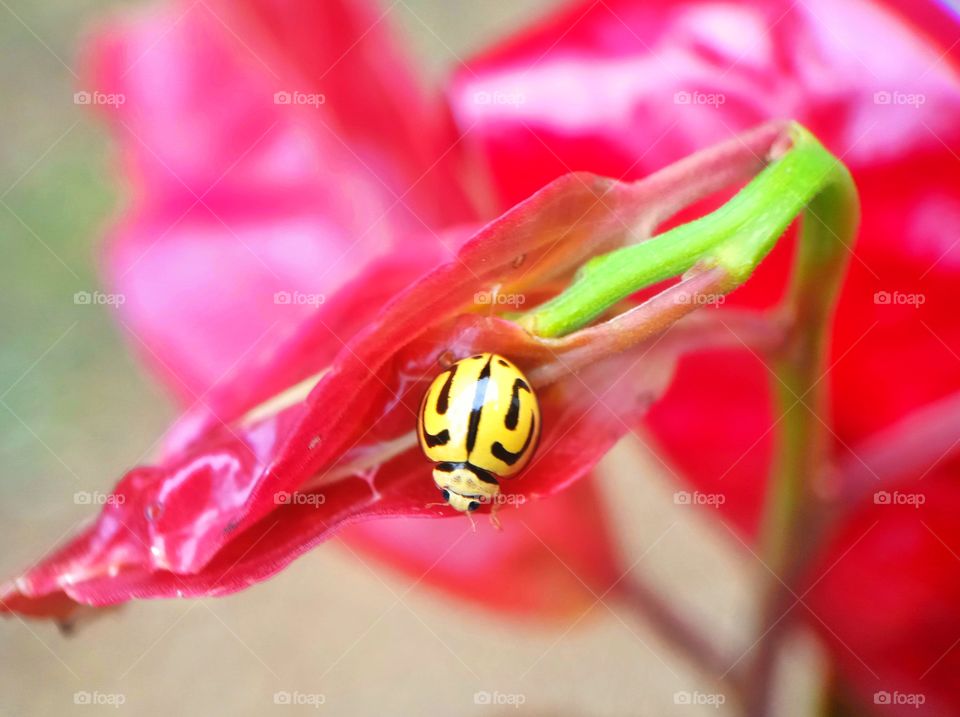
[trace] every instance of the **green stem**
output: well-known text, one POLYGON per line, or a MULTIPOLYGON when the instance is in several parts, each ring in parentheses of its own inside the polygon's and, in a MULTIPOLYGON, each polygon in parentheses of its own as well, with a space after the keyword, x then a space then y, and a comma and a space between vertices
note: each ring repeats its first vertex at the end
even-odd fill
POLYGON ((769 486, 760 542, 768 580, 764 591, 759 640, 753 662, 751 691, 747 698, 747 714, 759 716, 769 713, 776 655, 781 639, 792 621, 784 617, 794 604, 793 589, 810 554, 808 533, 813 523, 814 485, 824 474, 827 430, 825 369, 832 314, 859 219, 859 207, 855 185, 845 167, 837 160, 825 170, 823 186, 806 207, 786 311, 792 320, 788 339, 773 358, 774 388, 783 421, 769 486))
POLYGON ((774 357, 775 388, 783 415, 783 428, 765 518, 763 541, 764 553, 770 566, 786 566, 790 561, 786 545, 795 538, 788 529, 799 506, 806 503, 804 496, 824 465, 824 431, 828 420, 824 409, 826 384, 823 380, 832 313, 846 266, 846 259, 855 236, 859 217, 856 189, 845 167, 836 160, 828 171, 823 189, 812 200, 805 211, 787 309, 792 319, 792 329, 784 346, 774 357))
POLYGON ((613 305, 636 291, 685 272, 696 266, 720 266, 730 275, 730 290, 746 281, 795 217, 828 186, 833 186, 840 177, 849 177, 842 165, 802 126, 791 122, 788 131, 791 146, 775 159, 727 203, 712 213, 647 240, 592 259, 581 268, 571 285, 558 296, 523 315, 518 322, 530 332, 543 337, 563 336, 589 323, 613 305))
POLYGON ((562 337, 582 327, 634 292, 694 269, 719 269, 719 275, 727 277, 717 287, 726 294, 745 282, 798 214, 803 216, 797 259, 785 310, 790 329, 782 345, 772 353, 775 389, 782 416, 782 428, 769 487, 761 539, 762 556, 772 575, 764 589, 760 634, 745 688, 745 707, 749 715, 768 715, 775 657, 788 620, 782 619, 791 606, 791 589, 808 555, 802 536, 813 504, 812 484, 823 472, 825 447, 824 372, 831 314, 860 216, 856 189, 848 170, 800 125, 792 122, 786 130, 788 145, 738 193, 715 212, 642 242, 595 258, 585 264, 565 291, 517 319, 520 325, 539 337, 562 337))

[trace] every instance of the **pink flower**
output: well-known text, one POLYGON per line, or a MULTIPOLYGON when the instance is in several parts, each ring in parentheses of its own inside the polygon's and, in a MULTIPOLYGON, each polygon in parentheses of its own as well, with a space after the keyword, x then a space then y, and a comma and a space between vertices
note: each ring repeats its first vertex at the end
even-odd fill
MULTIPOLYGON (((267 577, 340 528, 356 547, 498 609, 534 614, 574 609, 623 574, 587 474, 611 445, 644 418, 666 454, 699 489, 725 493, 724 515, 748 543, 758 532, 778 422, 762 351, 718 339, 708 321, 659 344, 639 315, 552 343, 533 337, 491 311, 478 311, 476 295, 513 294, 533 305, 561 289, 584 259, 622 244, 625 226, 647 233, 684 206, 754 172, 764 155, 779 128, 769 125, 719 150, 728 174, 667 174, 633 185, 653 171, 768 120, 794 116, 851 167, 863 198, 863 228, 838 307, 829 371, 833 475, 816 477, 822 492, 847 497, 843 522, 814 533, 792 611, 822 633, 845 677, 868 699, 876 689, 925 694, 928 714, 959 714, 960 537, 955 455, 956 389, 960 382, 960 325, 953 312, 960 237, 958 23, 946 6, 897 0, 711 3, 700 0, 614 0, 578 4, 501 44, 453 74, 444 100, 420 87, 376 9, 360 3, 248 2, 171 6, 105 31, 90 57, 91 88, 124 95, 125 103, 108 111, 134 191, 108 247, 108 282, 127 297, 123 319, 136 347, 185 407, 156 462, 126 475, 95 525, 3 591, 6 610, 64 617, 79 604, 106 605, 137 597, 227 593, 267 577), (363 521, 392 516, 439 517, 427 465, 409 440, 419 394, 440 365, 478 350, 502 350, 540 382, 545 422, 542 449, 530 471, 507 492, 527 501, 517 513, 531 529, 466 536, 461 521, 363 521), (875 503, 873 488, 916 494, 923 479, 924 506, 875 503), (437 559, 454 543, 470 557, 470 569, 437 559), (584 579, 573 581, 557 555, 584 579)), ((771 307, 785 287, 790 242, 777 249, 725 309, 771 307)))
MULTIPOLYGON (((650 308, 678 317, 696 308, 664 299, 648 308, 558 340, 540 340, 497 315, 505 308, 491 296, 511 296, 535 303, 560 288, 584 260, 658 224, 689 202, 754 171, 782 128, 771 124, 702 158, 700 177, 681 167, 636 185, 583 174, 564 176, 495 218, 470 209, 464 191, 478 177, 439 102, 427 99, 391 52, 385 29, 363 5, 326 3, 319 9, 234 4, 175 8, 122 24, 102 34, 90 61, 93 87, 126 98, 109 111, 135 191, 109 245, 108 280, 124 296, 123 319, 135 346, 179 395, 185 412, 167 434, 158 460, 124 475, 95 524, 4 589, 5 610, 67 618, 78 605, 105 606, 134 598, 226 594, 267 578, 306 550, 354 523, 395 516, 449 517, 453 511, 428 506, 439 498, 414 437, 416 408, 428 382, 452 360, 483 350, 507 354, 526 371, 539 391, 545 424, 539 454, 520 480, 504 489, 521 507, 525 529, 472 537, 461 552, 472 557, 470 576, 449 562, 430 568, 431 581, 497 608, 541 615, 576 609, 613 585, 623 574, 589 483, 551 501, 538 501, 582 479, 666 387, 676 355, 690 346, 719 341, 715 332, 681 331, 659 342, 650 308), (320 50, 312 27, 337 27, 320 50)), ((348 532, 357 545, 421 574, 465 527, 388 525, 348 532)), ((710 273, 677 288, 710 286, 710 273)))

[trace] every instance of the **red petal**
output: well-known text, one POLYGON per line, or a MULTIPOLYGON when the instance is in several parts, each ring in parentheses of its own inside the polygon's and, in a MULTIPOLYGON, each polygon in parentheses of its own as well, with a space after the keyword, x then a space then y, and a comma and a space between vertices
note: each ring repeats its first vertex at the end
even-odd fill
POLYGON ((960 532, 956 518, 960 505, 957 477, 959 466, 954 462, 925 477, 922 482, 911 480, 887 487, 888 493, 923 497, 923 505, 866 504, 851 519, 810 575, 812 590, 804 600, 819 619, 815 621, 846 673, 861 688, 865 703, 871 703, 877 690, 925 697, 921 711, 911 707, 911 714, 955 715, 960 704, 960 683, 956 678, 960 665, 960 652, 957 645, 960 629, 960 532))
POLYGON ((749 535, 757 535, 766 482, 777 424, 772 409, 773 394, 770 389, 770 378, 762 360, 743 347, 725 349, 691 354, 681 361, 675 379, 660 401, 655 403, 647 417, 649 425, 681 475, 690 477, 698 489, 711 494, 722 494, 725 500, 721 507, 727 517, 749 535))
MULTIPOLYGON (((499 45, 458 71, 450 88, 450 102, 459 125, 482 144, 506 203, 518 200, 564 172, 586 170, 624 178, 638 178, 687 154, 770 118, 793 117, 804 124, 853 167, 926 149, 943 150, 939 140, 957 142, 960 132, 952 118, 960 109, 957 77, 947 60, 957 33, 943 30, 956 23, 944 13, 938 18, 910 12, 929 25, 917 28, 901 21, 890 7, 868 0, 840 3, 824 0, 792 4, 771 0, 719 4, 697 0, 619 0, 597 3, 586 0, 499 45), (922 105, 874 102, 875 92, 923 93, 922 105), (943 43, 934 46, 925 37, 933 32, 943 43)), ((903 0, 894 7, 916 5, 903 0)))
POLYGON ((101 34, 91 59, 91 90, 123 96, 124 102, 107 112, 123 149, 124 165, 132 183, 133 199, 111 241, 108 270, 113 288, 127 297, 121 310, 135 346, 185 400, 192 401, 249 352, 277 340, 373 256, 416 233, 425 237, 418 252, 426 266, 447 253, 432 234, 445 222, 473 217, 451 172, 457 142, 439 105, 426 99, 391 46, 385 22, 378 23, 367 4, 333 2, 184 4, 115 26, 101 34), (276 103, 275 93, 315 100, 316 104, 276 103), (321 77, 315 69, 324 63, 333 68, 321 77), (330 36, 318 44, 317 32, 330 36))
MULTIPOLYGON (((408 450, 377 468, 318 483, 319 488, 301 494, 303 502, 284 500, 307 475, 323 472, 323 463, 311 470, 309 454, 297 450, 296 437, 307 426, 322 425, 326 430, 314 453, 321 453, 323 444, 374 439, 401 419, 413 426, 415 403, 427 382, 414 382, 400 403, 379 383, 353 389, 321 381, 337 393, 354 392, 351 411, 370 404, 359 423, 317 406, 341 406, 322 402, 297 405, 262 423, 210 432, 190 450, 161 467, 132 470, 117 487, 95 526, 2 591, 6 608, 37 615, 49 609, 61 617, 67 603, 55 598, 62 594, 81 604, 103 606, 135 598, 226 594, 271 576, 306 550, 352 522, 401 515, 440 517, 449 510, 432 511, 425 506, 439 498, 428 474, 429 466, 417 450, 408 450), (282 462, 300 463, 287 469, 282 462)), ((637 352, 627 352, 553 386, 541 396, 545 424, 541 451, 519 481, 504 484, 504 492, 531 500, 548 495, 585 475, 640 414, 651 395, 668 377, 657 354, 649 353, 638 367, 637 352), (653 383, 643 375, 654 371, 653 383)), ((598 563, 596 589, 611 574, 604 566, 613 564, 600 526, 595 525, 574 543, 551 542, 551 549, 570 560, 583 561, 578 551, 608 556, 598 563)), ((551 523, 592 523, 595 517, 588 501, 577 505, 580 516, 568 515, 572 502, 543 508, 551 523)), ((545 552, 532 546, 529 534, 510 538, 512 547, 497 571, 510 571, 518 555, 545 557, 545 552)), ((496 346, 503 327, 483 319, 484 326, 472 326, 470 339, 478 342, 471 348, 496 346)), ((392 385, 401 385, 409 367, 405 363, 379 375, 392 385)), ((584 597, 567 591, 554 607, 561 611, 584 597)), ((346 458, 377 447, 375 443, 347 451, 346 458)), ((556 570, 540 565, 545 577, 557 578, 556 570)), ((436 348, 421 361, 436 360, 436 348)), ((507 530, 521 530, 507 521, 507 530)), ((529 588, 539 594, 544 585, 529 588)), ((325 473, 332 474, 330 458, 325 473)))
POLYGON ((318 3, 307 0, 219 0, 214 5, 236 33, 278 71, 288 71, 300 89, 321 92, 326 100, 325 123, 313 128, 322 134, 333 131, 367 167, 368 180, 371 174, 403 195, 403 203, 415 211, 425 225, 436 228, 470 215, 456 173, 461 156, 459 140, 441 98, 428 93, 392 32, 391 9, 371 0, 335 0, 318 3))
MULTIPOLYGON (((465 356, 482 349, 506 353, 532 376, 550 366, 562 377, 540 392, 544 425, 539 453, 519 480, 504 482, 504 493, 533 499, 552 495, 585 475, 666 386, 675 357, 691 339, 682 332, 626 349, 616 326, 601 326, 565 342, 540 342, 508 321, 465 312, 474 306, 474 294, 495 285, 534 289, 545 280, 568 275, 592 253, 622 241, 627 227, 649 226, 684 203, 750 170, 779 133, 770 126, 640 185, 621 184, 586 175, 564 177, 487 226, 461 246, 454 261, 438 267, 400 293, 370 323, 351 337, 307 396, 256 418, 243 403, 257 393, 243 390, 244 402, 214 401, 228 415, 215 415, 205 406, 188 415, 161 465, 134 470, 122 480, 94 527, 4 590, 4 601, 20 610, 39 610, 22 597, 45 600, 62 592, 81 604, 106 605, 138 597, 226 593, 237 590, 276 572, 304 551, 351 522, 393 515, 436 516, 451 513, 425 507, 438 498, 425 461, 410 443, 389 455, 383 452, 398 439, 412 436, 418 402, 444 355, 465 356), (277 501, 303 487, 304 503, 277 501), (367 471, 355 463, 378 453, 367 471), (577 374, 565 369, 576 358, 577 374)), ((294 339, 252 364, 234 381, 298 380, 317 371, 329 355, 329 322, 358 311, 381 267, 373 265, 357 285, 367 290, 348 294, 310 317, 294 339)), ((668 296, 659 300, 679 312, 685 305, 668 296)), ((587 553, 605 550, 602 539, 588 546, 587 553)))
POLYGON ((344 536, 350 545, 419 581, 471 601, 485 609, 537 620, 584 610, 613 585, 624 571, 613 558, 616 552, 605 530, 605 518, 592 482, 584 481, 548 501, 533 501, 516 509, 502 509, 503 531, 492 531, 481 515, 479 533, 473 534, 466 520, 420 521, 405 519, 369 522, 346 529, 344 536))

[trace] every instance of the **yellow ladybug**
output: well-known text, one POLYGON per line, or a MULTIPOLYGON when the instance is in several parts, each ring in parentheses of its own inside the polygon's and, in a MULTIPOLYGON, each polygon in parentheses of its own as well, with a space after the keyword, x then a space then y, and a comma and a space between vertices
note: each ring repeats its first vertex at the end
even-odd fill
POLYGON ((434 463, 433 480, 446 501, 458 511, 474 511, 484 503, 493 503, 500 492, 499 478, 515 475, 527 465, 536 448, 541 426, 538 402, 529 382, 519 369, 504 357, 490 353, 483 353, 460 360, 434 379, 422 400, 418 421, 419 442, 424 453, 434 463))

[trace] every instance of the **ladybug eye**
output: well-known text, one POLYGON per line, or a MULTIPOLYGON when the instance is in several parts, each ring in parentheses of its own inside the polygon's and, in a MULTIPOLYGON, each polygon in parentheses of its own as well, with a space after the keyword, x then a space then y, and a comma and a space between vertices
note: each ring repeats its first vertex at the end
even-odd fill
POLYGON ((471 501, 468 506, 468 510, 472 512, 476 510, 480 507, 480 503, 476 501, 471 501))
POLYGON ((442 496, 444 500, 449 500, 450 494, 448 490, 444 489, 440 492, 442 492, 442 496))

